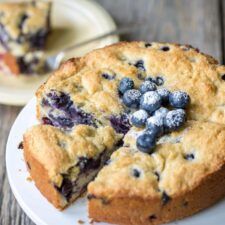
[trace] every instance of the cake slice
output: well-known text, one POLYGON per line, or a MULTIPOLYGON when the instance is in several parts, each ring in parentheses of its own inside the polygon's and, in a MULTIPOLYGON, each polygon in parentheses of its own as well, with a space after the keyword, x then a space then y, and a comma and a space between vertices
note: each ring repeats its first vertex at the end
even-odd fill
POLYGON ((132 128, 126 136, 124 146, 115 152, 113 154, 105 167, 100 172, 95 180, 88 185, 88 200, 89 216, 95 221, 102 221, 115 224, 132 225, 153 225, 160 224, 179 219, 193 214, 211 205, 220 199, 225 195, 225 125, 202 122, 190 121, 179 131, 162 137, 158 142, 154 151, 151 155, 141 152, 136 148, 135 139, 141 134, 142 130, 132 128))
POLYGON ((103 127, 96 129, 86 125, 78 125, 69 135, 52 126, 42 125, 38 125, 31 128, 24 136, 24 140, 23 144, 24 148, 24 157, 31 176, 40 191, 56 208, 63 209, 67 206, 83 193, 86 189, 87 184, 93 179, 119 143, 121 136, 115 133, 115 131, 110 127, 103 127))
POLYGON ((13 73, 18 72, 15 74, 24 73, 29 74, 37 72, 42 62, 43 55, 42 51, 45 47, 47 37, 50 31, 50 13, 51 3, 47 2, 37 1, 30 2, 6 3, 0 3, 0 32, 1 54, 1 66, 4 72, 8 71, 13 73), (3 60, 5 59, 4 54, 7 54, 7 59, 11 56, 11 62, 9 65, 8 60, 3 60), (12 60, 14 62, 12 65, 12 60))

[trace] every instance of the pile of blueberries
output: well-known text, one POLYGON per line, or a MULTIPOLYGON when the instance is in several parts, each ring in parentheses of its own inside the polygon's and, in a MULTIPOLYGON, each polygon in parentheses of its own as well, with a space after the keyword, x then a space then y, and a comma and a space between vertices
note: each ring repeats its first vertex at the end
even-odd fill
POLYGON ((121 97, 123 102, 126 107, 138 110, 131 115, 130 120, 131 124, 136 127, 141 127, 145 129, 141 135, 139 135, 136 141, 137 148, 141 151, 149 154, 153 153, 158 138, 164 134, 174 131, 178 129, 185 123, 186 119, 186 114, 184 109, 186 108, 190 101, 190 97, 186 92, 182 91, 177 91, 171 92, 164 88, 158 88, 157 85, 160 85, 151 77, 147 77, 141 85, 139 89, 135 89, 133 80, 125 76, 120 82, 119 87, 119 93, 121 97))

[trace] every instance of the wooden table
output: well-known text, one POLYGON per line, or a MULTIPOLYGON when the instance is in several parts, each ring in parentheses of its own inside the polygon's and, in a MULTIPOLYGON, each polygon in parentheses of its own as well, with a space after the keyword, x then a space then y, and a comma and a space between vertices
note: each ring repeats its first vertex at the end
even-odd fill
MULTIPOLYGON (((125 40, 167 41, 171 42, 188 43, 199 48, 203 51, 213 56, 222 63, 224 63, 225 57, 225 0, 139 0, 95 0, 98 2, 109 11, 118 25, 135 22, 139 20, 145 19, 149 25, 138 31, 131 34, 122 36, 121 39, 125 40)), ((0 148, 0 225, 34 225, 31 221, 23 212, 17 203, 10 189, 7 178, 5 164, 5 146, 10 128, 21 108, 17 107, 0 105, 0 138, 1 136, 0 148)), ((56 225, 63 225, 56 223, 56 225)))

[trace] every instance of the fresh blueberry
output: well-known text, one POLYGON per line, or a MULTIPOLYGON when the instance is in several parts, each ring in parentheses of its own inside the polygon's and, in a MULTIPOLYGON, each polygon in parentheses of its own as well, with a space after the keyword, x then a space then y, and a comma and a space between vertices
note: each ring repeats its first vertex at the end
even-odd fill
POLYGON ((170 91, 164 88, 161 88, 157 90, 158 95, 161 97, 162 101, 162 103, 166 103, 164 104, 168 103, 169 99, 170 91))
POLYGON ((162 135, 164 131, 164 127, 163 118, 159 116, 153 116, 147 119, 147 121, 146 126, 148 130, 152 132, 158 137, 162 135))
POLYGON ((169 111, 168 109, 164 107, 160 107, 159 109, 155 111, 153 115, 156 116, 160 117, 164 119, 169 111))
POLYGON ((172 107, 177 108, 185 108, 188 104, 190 100, 190 99, 189 95, 185 92, 181 91, 175 91, 171 93, 170 92, 169 98, 169 102, 172 107))
POLYGON ((146 70, 144 66, 144 61, 142 60, 138 60, 134 65, 138 70, 145 71, 146 70))
POLYGON ((148 91, 150 92, 146 92, 141 98, 140 103, 140 108, 145 110, 150 114, 152 113, 159 108, 160 108, 161 104, 161 97, 156 93, 158 92, 152 91, 148 91))
POLYGON ((134 84, 133 80, 127 77, 123 78, 120 82, 119 87, 119 91, 122 95, 123 94, 127 91, 134 88, 134 84))
POLYGON ((156 83, 154 83, 150 81, 146 81, 142 83, 140 87, 140 92, 143 94, 149 91, 155 91, 157 88, 155 84, 156 83))
POLYGON ((140 103, 141 93, 140 91, 135 89, 131 89, 131 90, 126 91, 123 96, 123 102, 127 107, 134 108, 138 108, 138 107, 140 103))
POLYGON ((154 148, 156 144, 156 139, 154 135, 152 133, 145 131, 144 133, 139 136, 138 137, 136 141, 137 148, 141 151, 145 153, 149 153, 149 154, 153 153, 154 148))
POLYGON ((182 126, 185 122, 186 118, 186 114, 184 110, 182 109, 178 109, 170 111, 169 111, 166 116, 164 120, 164 124, 167 130, 171 131, 176 130, 182 126))
POLYGON ((137 127, 143 127, 145 124, 149 116, 147 112, 144 110, 141 109, 133 113, 130 120, 132 124, 133 125, 137 127))

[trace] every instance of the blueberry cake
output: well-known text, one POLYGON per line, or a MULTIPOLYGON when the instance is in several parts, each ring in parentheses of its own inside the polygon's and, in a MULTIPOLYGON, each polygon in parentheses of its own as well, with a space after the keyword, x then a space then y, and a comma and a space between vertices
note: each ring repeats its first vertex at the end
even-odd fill
POLYGON ((39 1, 33 1, 29 2, 7 3, 0 3, 0 33, 1 55, 1 69, 5 72, 9 72, 14 73, 17 71, 21 73, 30 74, 38 70, 43 62, 41 54, 45 46, 47 36, 50 30, 50 13, 51 3, 47 2, 39 1))
POLYGON ((101 221, 120 224, 159 224, 191 215, 209 206, 225 195, 225 116, 225 67, 219 64, 211 57, 202 53, 190 46, 165 43, 124 42, 96 50, 81 58, 73 58, 64 63, 37 91, 37 115, 40 125, 32 127, 25 133, 23 142, 25 159, 32 178, 40 191, 55 207, 62 209, 67 206, 85 191, 88 184, 88 200, 89 216, 96 221, 101 221))

